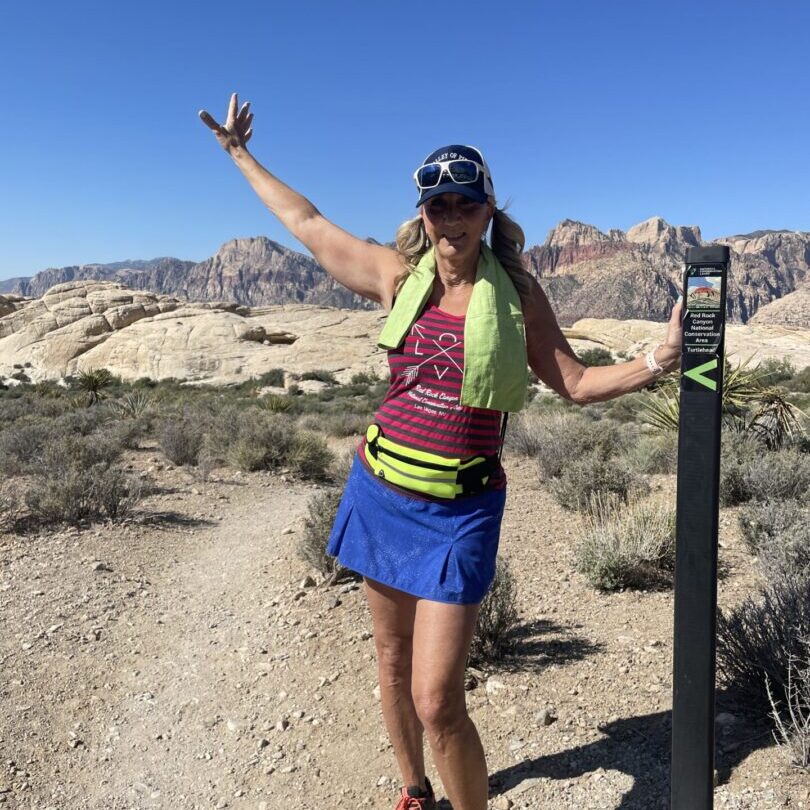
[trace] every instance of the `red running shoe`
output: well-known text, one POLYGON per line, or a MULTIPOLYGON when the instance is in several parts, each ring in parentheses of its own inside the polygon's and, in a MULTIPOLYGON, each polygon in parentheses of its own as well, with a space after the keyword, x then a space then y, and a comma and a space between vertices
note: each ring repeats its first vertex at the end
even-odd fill
POLYGON ((436 810, 436 804, 434 792, 429 779, 425 777, 426 790, 422 790, 417 787, 403 787, 401 790, 401 797, 394 810, 436 810))

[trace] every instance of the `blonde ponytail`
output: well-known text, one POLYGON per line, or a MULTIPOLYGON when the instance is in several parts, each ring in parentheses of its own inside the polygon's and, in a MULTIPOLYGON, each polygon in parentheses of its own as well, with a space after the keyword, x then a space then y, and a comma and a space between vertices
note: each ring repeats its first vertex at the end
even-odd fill
POLYGON ((496 208, 493 215, 491 231, 491 249, 511 279, 524 305, 529 296, 531 276, 526 270, 522 260, 522 254, 525 243, 525 235, 519 224, 506 214, 504 209, 496 208))

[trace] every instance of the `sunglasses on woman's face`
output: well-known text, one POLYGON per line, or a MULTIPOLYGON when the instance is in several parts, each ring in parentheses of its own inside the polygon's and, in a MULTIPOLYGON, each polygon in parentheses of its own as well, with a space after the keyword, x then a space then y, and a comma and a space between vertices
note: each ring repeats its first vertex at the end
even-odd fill
POLYGON ((444 174, 448 175, 453 182, 460 184, 468 184, 475 183, 483 167, 474 161, 465 159, 457 159, 448 161, 434 162, 419 167, 414 174, 414 179, 420 191, 438 186, 444 174))

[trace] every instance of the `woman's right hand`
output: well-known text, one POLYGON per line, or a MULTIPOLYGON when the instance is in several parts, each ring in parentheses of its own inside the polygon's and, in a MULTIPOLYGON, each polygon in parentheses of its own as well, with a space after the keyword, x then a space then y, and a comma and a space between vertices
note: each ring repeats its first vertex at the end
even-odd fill
POLYGON ((204 109, 199 112, 199 117, 214 133, 219 143, 230 155, 234 149, 246 149, 246 145, 252 134, 253 113, 249 113, 250 102, 245 102, 237 114, 238 101, 237 93, 233 93, 230 99, 226 123, 222 126, 204 109))

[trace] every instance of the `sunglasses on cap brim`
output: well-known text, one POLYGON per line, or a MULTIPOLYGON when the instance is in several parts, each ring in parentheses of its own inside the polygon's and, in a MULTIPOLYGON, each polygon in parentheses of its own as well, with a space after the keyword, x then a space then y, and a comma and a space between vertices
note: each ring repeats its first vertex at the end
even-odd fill
POLYGON ((438 186, 445 173, 455 184, 471 184, 476 182, 479 176, 484 170, 482 166, 474 161, 466 159, 455 159, 447 161, 433 162, 420 166, 414 173, 414 179, 420 191, 438 186))

